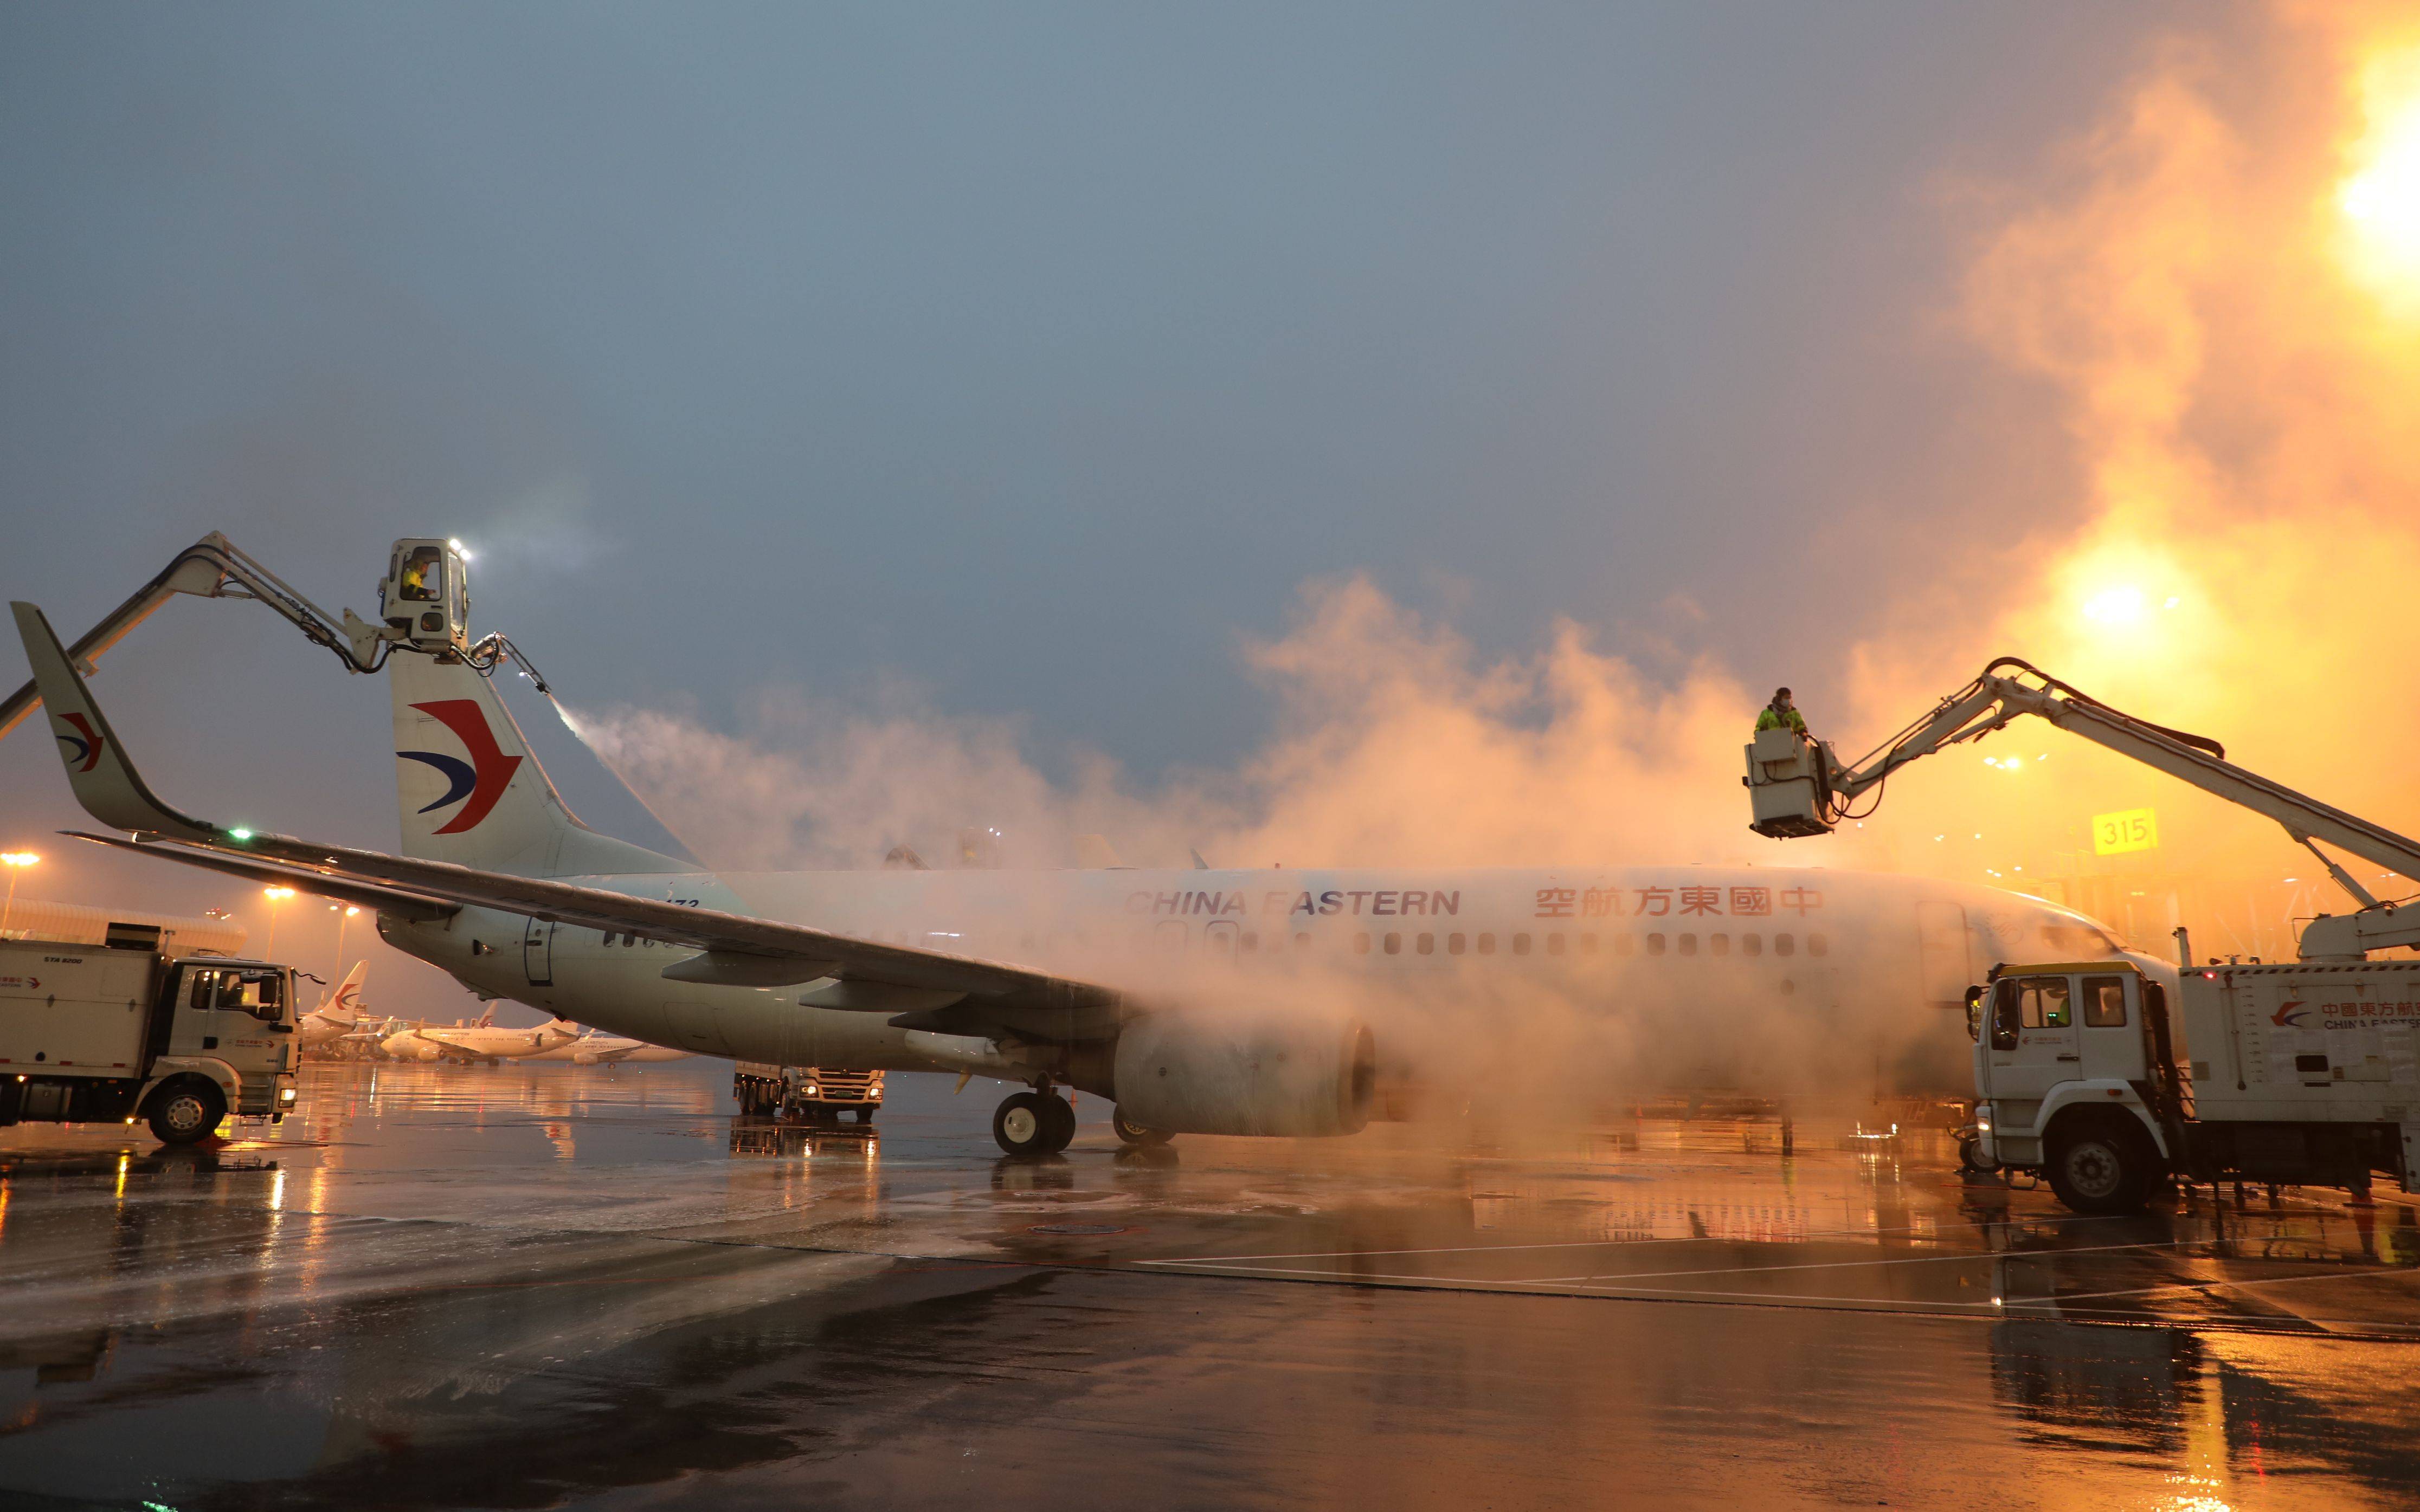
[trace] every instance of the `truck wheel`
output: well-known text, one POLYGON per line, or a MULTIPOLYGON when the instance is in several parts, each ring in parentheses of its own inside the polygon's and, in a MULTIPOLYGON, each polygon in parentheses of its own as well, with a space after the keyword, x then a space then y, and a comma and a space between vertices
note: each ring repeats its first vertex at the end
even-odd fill
POLYGON ((1121 1110, 1112 1110, 1112 1130, 1121 1141, 1131 1146, 1151 1147, 1164 1145, 1173 1137, 1172 1134, 1138 1125, 1127 1120, 1121 1110))
POLYGON ((2156 1156, 2148 1140, 2136 1130, 2115 1119, 2098 1118, 2064 1125, 2053 1137, 2046 1173, 2056 1197, 2071 1211, 2086 1215, 2113 1215, 2143 1211, 2155 1177, 2156 1156))
POLYGON ((171 1086, 153 1099, 147 1117, 147 1124, 156 1138, 168 1145, 189 1145, 199 1141, 216 1129, 225 1115, 225 1100, 215 1088, 206 1083, 181 1082, 171 1086))

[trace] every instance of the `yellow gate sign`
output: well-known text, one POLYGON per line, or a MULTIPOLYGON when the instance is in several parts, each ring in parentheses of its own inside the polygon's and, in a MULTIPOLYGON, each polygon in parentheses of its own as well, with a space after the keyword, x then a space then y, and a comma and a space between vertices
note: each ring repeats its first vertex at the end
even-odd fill
POLYGON ((2159 843, 2155 810, 2144 808, 2094 815, 2092 827, 2095 855, 2105 856, 2155 849, 2159 843))

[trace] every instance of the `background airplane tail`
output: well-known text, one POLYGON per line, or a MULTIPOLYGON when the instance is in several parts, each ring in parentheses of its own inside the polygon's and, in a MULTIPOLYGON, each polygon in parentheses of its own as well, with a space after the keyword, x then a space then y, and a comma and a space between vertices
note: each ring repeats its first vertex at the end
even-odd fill
POLYGON ((489 677, 465 663, 405 652, 388 659, 404 855, 524 876, 550 876, 694 872, 693 864, 592 831, 572 814, 535 757, 489 677))
POLYGON ((366 970, 366 960, 357 962, 317 1011, 319 1015, 330 1022, 349 1026, 358 1023, 360 995, 366 970))

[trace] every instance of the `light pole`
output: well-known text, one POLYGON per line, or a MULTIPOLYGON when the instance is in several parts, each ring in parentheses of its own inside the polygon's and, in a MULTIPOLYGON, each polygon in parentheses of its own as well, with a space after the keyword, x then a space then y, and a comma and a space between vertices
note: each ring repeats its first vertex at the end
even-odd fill
POLYGON ((276 909, 279 903, 294 895, 294 888, 273 886, 263 888, 264 895, 269 901, 269 926, 262 954, 264 959, 272 958, 274 933, 277 917, 276 909))
POLYGON ((13 897, 23 870, 38 863, 40 858, 37 854, 29 852, 0 853, 0 864, 8 868, 8 885, 6 903, 0 905, 0 937, 5 937, 10 915, 13 911, 13 897))
POLYGON ((339 921, 336 937, 335 959, 330 980, 332 984, 340 981, 345 971, 343 944, 347 922, 360 912, 358 905, 342 905, 332 903, 329 910, 338 915, 339 921))

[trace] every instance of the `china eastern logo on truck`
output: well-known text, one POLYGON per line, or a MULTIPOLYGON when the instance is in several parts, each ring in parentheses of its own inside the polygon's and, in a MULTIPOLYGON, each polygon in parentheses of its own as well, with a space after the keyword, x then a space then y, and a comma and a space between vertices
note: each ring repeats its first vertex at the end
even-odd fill
MULTIPOLYGON (((2316 1004, 2322 1029, 2351 1028, 2402 1025, 2420 1026, 2420 1000, 2397 1001, 2356 1001, 2316 1004)), ((2300 1026, 2305 1022, 2310 1005, 2304 1003, 2288 1003, 2284 1007, 2300 1010, 2291 1019, 2284 1017, 2284 1008, 2273 1022, 2300 1026)))

